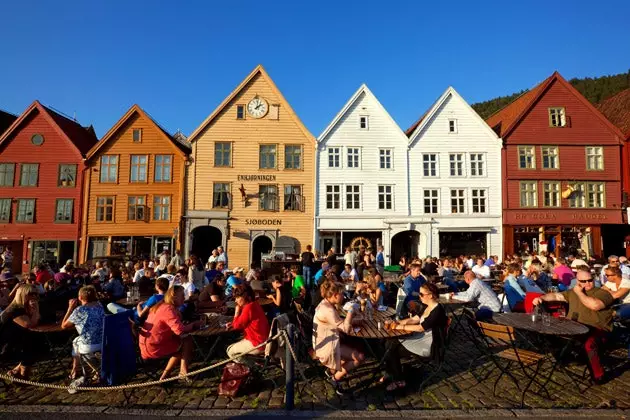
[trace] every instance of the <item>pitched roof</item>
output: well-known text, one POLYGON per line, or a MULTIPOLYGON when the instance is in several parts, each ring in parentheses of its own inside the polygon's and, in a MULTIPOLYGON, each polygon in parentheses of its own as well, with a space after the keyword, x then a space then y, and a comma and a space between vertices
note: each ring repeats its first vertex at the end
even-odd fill
POLYGON ((285 104, 288 112, 294 119, 296 123, 305 136, 315 141, 312 135, 300 120, 273 81, 265 70, 262 65, 259 64, 221 103, 193 132, 188 138, 188 142, 192 144, 205 129, 221 112, 246 86, 256 76, 260 74, 267 82, 283 104, 285 104))
POLYGON ((402 136, 403 132, 380 102, 366 85, 362 84, 359 88, 347 102, 331 122, 318 137, 317 140, 319 142, 323 141, 334 128, 343 118, 350 109, 362 95, 369 96, 399 131, 402 136))
POLYGON ((409 137, 423 121, 426 117, 432 107, 423 114, 422 114, 420 118, 408 128, 405 132, 405 134, 409 137))
POLYGON ((14 115, 4 111, 0 110, 0 134, 1 134, 10 127, 13 123, 18 117, 14 115))
POLYGON ((486 119, 487 124, 502 138, 506 139, 525 116, 554 82, 560 83, 580 101, 597 116, 601 119, 603 123, 619 136, 620 142, 624 137, 620 130, 613 124, 592 104, 556 71, 552 75, 530 90, 517 98, 511 103, 486 119))
POLYGON ((164 137, 185 154, 189 154, 191 151, 190 145, 184 140, 183 140, 178 136, 177 138, 171 135, 162 127, 147 113, 135 103, 116 123, 87 154, 88 159, 92 158, 101 148, 111 140, 122 126, 136 113, 153 123, 158 130, 164 137))
POLYGON ((10 136, 26 119, 30 114, 36 110, 48 120, 58 132, 58 133, 75 146, 82 156, 85 157, 88 151, 96 144, 98 140, 92 126, 84 127, 77 122, 42 104, 36 100, 26 109, 0 137, 0 145, 2 145, 10 136))
POLYGON ((626 136, 626 138, 630 139, 630 88, 629 88, 605 100, 596 106, 608 119, 611 122, 621 129, 621 130, 626 136))

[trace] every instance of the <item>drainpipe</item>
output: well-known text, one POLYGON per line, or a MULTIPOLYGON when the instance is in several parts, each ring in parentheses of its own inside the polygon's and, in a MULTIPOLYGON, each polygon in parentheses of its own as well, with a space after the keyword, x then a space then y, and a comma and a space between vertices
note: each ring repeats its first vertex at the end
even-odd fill
POLYGON ((78 246, 78 250, 77 250, 79 258, 75 258, 82 265, 87 259, 88 216, 89 196, 91 185, 91 176, 86 177, 86 173, 89 175, 90 166, 89 166, 86 158, 83 158, 83 166, 81 173, 81 185, 83 197, 83 202, 81 206, 79 206, 79 214, 77 217, 77 223, 80 223, 79 236, 77 242, 78 246))

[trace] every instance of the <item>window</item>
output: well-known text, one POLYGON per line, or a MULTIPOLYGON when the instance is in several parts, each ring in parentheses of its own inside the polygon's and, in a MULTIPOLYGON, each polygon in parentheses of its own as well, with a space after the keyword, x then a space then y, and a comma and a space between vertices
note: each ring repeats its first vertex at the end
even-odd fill
POLYGON ((15 164, 11 163, 2 163, 0 166, 0 186, 4 187, 7 186, 12 187, 14 184, 14 180, 15 164))
POLYGON ((347 150, 347 167, 350 168, 359 168, 360 164, 360 150, 359 148, 349 147, 347 150))
POLYGON ((520 169, 535 169, 536 165, 535 164, 535 150, 534 146, 518 146, 519 166, 520 169))
POLYGON ((172 164, 172 155, 155 155, 155 165, 154 182, 171 182, 172 164))
POLYGON ((285 145, 285 169, 301 169, 301 165, 302 145, 285 145))
POLYGON ((142 129, 133 129, 133 133, 132 134, 133 138, 133 142, 141 142, 142 140, 142 129))
POLYGON ((170 221, 170 208, 171 196, 154 196, 153 203, 153 220, 158 221, 170 221))
POLYGON ((599 147, 587 146, 586 150, 587 170, 604 170, 603 153, 603 148, 599 147))
POLYGON ((451 201, 451 214, 458 214, 465 213, 465 189, 450 189, 451 201))
POLYGON ((41 146, 44 142, 44 138, 42 134, 36 133, 38 134, 34 134, 31 138, 31 143, 36 146, 41 146))
POLYGON ((422 154, 423 162, 423 173, 424 177, 438 177, 437 164, 437 154, 422 154))
POLYGON ((379 209, 391 210, 393 207, 393 186, 389 185, 378 185, 378 203, 379 209))
POLYGON ((585 201, 586 193, 586 184, 582 182, 583 183, 577 183, 571 184, 573 191, 569 197, 569 208, 586 208, 586 199, 585 201))
POLYGON ((35 199, 18 199, 17 210, 17 217, 16 221, 19 223, 33 223, 35 214, 35 199))
POLYGON ((450 170, 450 176, 457 177, 464 176, 464 169, 463 171, 464 163, 464 154, 460 153, 449 154, 450 170))
POLYGON ((20 186, 37 186, 38 180, 38 170, 39 164, 21 164, 21 169, 20 186))
POLYGON ((450 119, 448 120, 449 128, 449 133, 457 133, 457 120, 455 119, 450 119))
POLYGON ((360 116, 360 129, 367 130, 369 129, 369 117, 367 116, 360 116))
POLYGON ((470 175, 473 177, 481 177, 485 176, 485 153, 470 153, 470 168, 471 170, 470 175))
POLYGON ((340 185, 326 185, 326 209, 340 209, 340 192, 341 188, 340 185))
POLYGON ((148 159, 147 155, 131 155, 130 182, 147 182, 147 163, 148 159))
POLYGON ((549 123, 550 127, 565 127, 566 123, 565 108, 563 107, 556 107, 552 108, 549 108, 549 123))
POLYGON ((71 164, 60 164, 59 167, 58 182, 58 186, 67 187, 74 187, 76 184, 77 165, 71 164))
POLYGON ((72 223, 73 210, 74 200, 70 199, 56 199, 56 204, 55 223, 72 223))
POLYGON ((101 157, 100 178, 100 183, 117 183, 118 165, 118 156, 109 155, 105 155, 101 157))
POLYGON ((560 182, 543 182, 543 207, 560 207, 560 182))
POLYGON ((537 207, 537 181, 520 181, 520 207, 537 207))
POLYGON ((333 168, 339 168, 340 166, 340 148, 338 147, 328 147, 328 167, 333 168))
POLYGON ((487 209, 487 190, 483 189, 471 189, 472 197, 472 213, 486 213, 487 209))
POLYGON ((361 185, 346 185, 346 209, 360 209, 361 195, 360 193, 361 189, 361 185))
POLYGON ((298 185, 285 185, 284 190, 284 211, 304 211, 303 202, 302 190, 302 186, 298 185))
POLYGON ((426 189, 423 191, 424 207, 424 214, 438 214, 439 193, 439 189, 426 189))
POLYGON ((276 169, 276 145, 259 145, 259 169, 276 169))
POLYGON ((587 183, 587 197, 588 207, 595 208, 601 208, 605 207, 605 188, 603 182, 593 182, 591 183, 587 183))
POLYGON ((559 169, 559 150, 557 146, 541 146, 542 164, 543 169, 559 169))
POLYGON ((393 153, 392 149, 379 149, 379 165, 380 169, 392 169, 392 153, 393 153))
POLYGON ((278 211, 278 187, 275 185, 259 185, 259 209, 266 211, 278 211))
POLYGON ((213 208, 230 208, 230 183, 214 183, 213 188, 213 208))
POLYGON ((108 196, 110 197, 97 197, 96 220, 98 222, 113 222, 114 206, 114 197, 108 196))
POLYGON ((231 142, 215 142, 214 167, 227 167, 231 166, 231 142))
POLYGON ((236 117, 238 120, 242 120, 245 119, 245 106, 243 105, 237 105, 236 108, 236 117))
POLYGON ((145 196, 128 196, 128 220, 133 221, 145 221, 145 213, 146 205, 145 196))
POLYGON ((0 199, 0 222, 4 223, 8 223, 10 222, 11 210, 11 206, 12 200, 7 198, 7 199, 2 198, 4 199, 0 199))

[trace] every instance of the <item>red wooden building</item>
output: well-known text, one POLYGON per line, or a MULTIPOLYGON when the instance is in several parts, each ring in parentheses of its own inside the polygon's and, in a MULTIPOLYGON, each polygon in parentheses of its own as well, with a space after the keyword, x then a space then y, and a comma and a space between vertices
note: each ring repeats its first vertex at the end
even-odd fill
POLYGON ((603 248, 602 229, 622 223, 622 197, 621 152, 623 141, 623 134, 560 75, 556 72, 541 83, 489 118, 487 122, 503 139, 504 147, 502 154, 503 196, 504 251, 508 253, 546 250, 557 255, 576 254, 580 249, 590 256, 599 256, 610 251, 603 248))
POLYGON ((82 189, 85 155, 98 140, 92 127, 85 127, 36 101, 0 136, 0 248, 9 247, 14 255, 13 268, 15 272, 26 271, 43 259, 53 265, 62 264, 68 259, 76 259, 80 234, 79 224, 81 219, 82 189))

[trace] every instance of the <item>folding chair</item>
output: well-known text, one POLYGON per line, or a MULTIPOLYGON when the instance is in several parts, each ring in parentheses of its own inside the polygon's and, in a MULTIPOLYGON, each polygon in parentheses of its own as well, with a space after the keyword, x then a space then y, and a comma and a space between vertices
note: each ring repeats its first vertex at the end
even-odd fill
MULTIPOLYGON (((271 365, 279 366, 284 370, 284 363, 282 356, 278 356, 281 351, 283 340, 282 336, 275 341, 270 339, 289 324, 289 319, 287 314, 281 314, 274 318, 271 323, 269 335, 262 354, 251 354, 245 355, 240 359, 250 367, 252 378, 257 381, 262 381, 264 371, 271 365)), ((276 382, 271 378, 274 388, 278 388, 276 382)))
MULTIPOLYGON (((450 330, 452 320, 447 317, 447 324, 445 330, 439 334, 443 334, 442 341, 442 345, 437 352, 431 352, 432 354, 428 357, 418 357, 418 360, 421 362, 422 366, 429 370, 429 374, 421 383, 419 387, 420 392, 428 382, 434 377, 443 371, 445 363, 445 356, 450 344, 451 332, 451 328, 450 330)), ((452 383, 451 385, 452 389, 454 387, 452 383)))
POLYGON ((496 392, 497 386, 501 378, 505 375, 509 376, 516 386, 519 391, 522 391, 521 398, 521 407, 523 407, 526 392, 530 389, 531 385, 535 382, 539 385, 539 392, 544 391, 548 399, 551 397, 546 389, 547 382, 541 383, 537 378, 541 367, 547 359, 546 355, 517 347, 515 334, 512 327, 481 322, 477 322, 485 347, 485 353, 493 362, 500 372, 493 386, 493 393, 496 397, 496 392), (528 382, 522 390, 516 377, 516 373, 521 373, 528 382))

